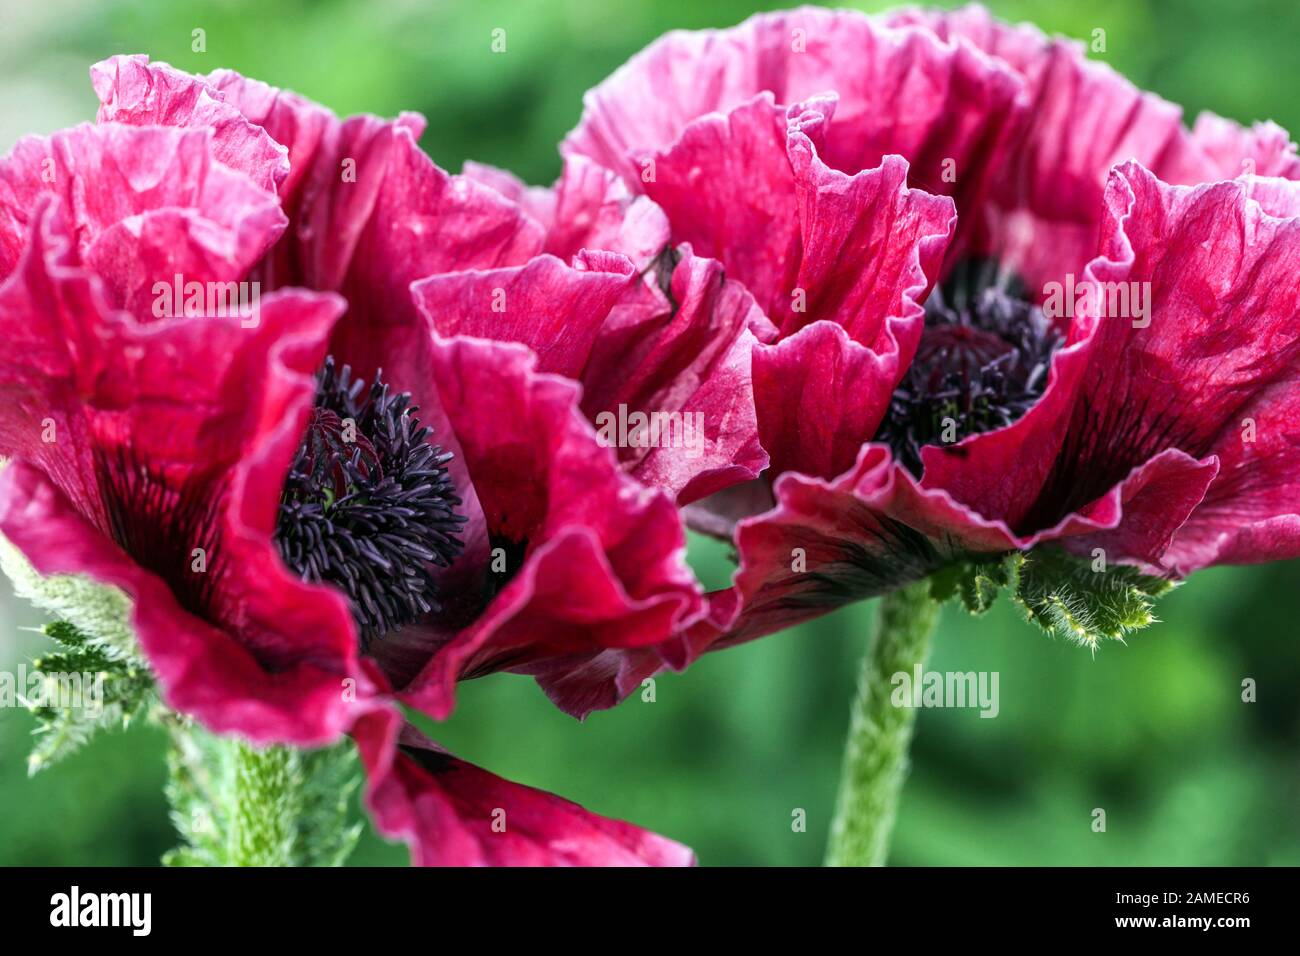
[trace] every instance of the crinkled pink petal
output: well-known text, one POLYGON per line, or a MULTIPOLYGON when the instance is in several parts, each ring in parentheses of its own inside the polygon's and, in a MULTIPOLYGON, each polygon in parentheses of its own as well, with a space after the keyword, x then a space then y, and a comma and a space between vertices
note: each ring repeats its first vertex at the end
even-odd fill
POLYGON ((368 115, 342 119, 308 100, 229 71, 219 71, 208 77, 194 76, 139 55, 113 57, 92 68, 92 82, 101 101, 100 121, 212 130, 220 159, 258 179, 278 182, 281 201, 292 222, 288 236, 265 266, 265 279, 273 285, 298 284, 334 289, 341 283, 358 240, 383 185, 390 154, 397 145, 396 130, 405 129, 417 138, 424 128, 422 117, 407 113, 392 122, 368 115), (270 157, 279 165, 268 169, 270 157))
POLYGON ((903 368, 915 348, 923 323, 922 301, 937 274, 955 220, 951 201, 907 188, 907 162, 886 156, 878 167, 849 176, 825 165, 816 149, 830 140, 835 99, 819 98, 789 109, 777 106, 770 92, 746 100, 730 111, 687 121, 675 141, 654 154, 653 174, 641 186, 668 212, 675 236, 725 264, 729 275, 744 284, 787 336, 822 318, 841 324, 847 337, 823 329, 804 338, 818 341, 819 363, 802 364, 803 345, 761 347, 756 354, 755 399, 764 448, 778 460, 778 471, 792 466, 830 476, 851 464, 861 443, 874 433, 903 368), (800 393, 807 401, 791 402, 800 393))
MULTIPOLYGON (((383 298, 402 298, 411 281, 434 273, 519 264, 541 250, 541 227, 526 213, 491 189, 441 170, 415 145, 426 124, 418 114, 404 113, 392 121, 365 114, 342 119, 308 100, 228 71, 219 71, 208 79, 226 98, 289 150, 291 172, 282 196, 292 221, 283 252, 288 264, 277 280, 348 292, 352 311, 366 303, 363 293, 373 289, 383 298)), ((359 324, 350 314, 347 324, 359 324)))
POLYGON ((396 141, 377 199, 363 230, 340 290, 349 300, 349 311, 331 343, 336 351, 367 377, 380 367, 394 372, 394 384, 410 390, 413 383, 397 378, 393 360, 413 351, 412 340, 427 334, 427 324, 415 305, 410 289, 412 281, 434 275, 465 270, 484 270, 525 263, 541 250, 542 229, 525 213, 494 190, 444 172, 418 148, 410 131, 400 126, 391 133, 396 141))
POLYGON ((391 121, 364 114, 343 119, 302 98, 223 70, 207 80, 243 113, 289 149, 291 171, 281 195, 291 219, 289 233, 267 263, 273 283, 294 282, 345 293, 350 307, 333 346, 364 373, 373 374, 385 354, 400 353, 410 335, 424 331, 409 295, 410 282, 437 273, 520 264, 541 250, 542 228, 520 208, 491 189, 441 170, 415 144, 425 125, 419 115, 406 113, 391 121))
MULTIPOLYGON (((184 283, 230 282, 241 279, 286 228, 274 194, 258 187, 249 178, 215 161, 216 141, 211 131, 85 124, 47 137, 24 137, 0 163, 0 277, 14 269, 42 197, 57 196, 75 234, 79 259, 99 274, 114 306, 125 308, 142 320, 159 316, 157 281, 172 285, 179 274, 184 283)), ((180 314, 180 306, 173 301, 172 314, 180 314)))
POLYGON ((897 156, 886 156, 878 166, 848 177, 822 163, 804 126, 821 121, 817 111, 806 111, 794 119, 789 142, 789 156, 796 186, 802 249, 796 287, 807 291, 807 309, 803 315, 785 313, 784 331, 788 333, 820 318, 832 318, 845 327, 851 337, 887 357, 897 348, 902 364, 909 362, 923 323, 922 303, 937 276, 956 218, 951 200, 906 187, 909 164, 897 156))
MULTIPOLYGON (((1294 277, 1300 254, 1300 221, 1296 217, 1296 186, 1286 181, 1242 179, 1199 187, 1169 187, 1132 162, 1114 170, 1108 189, 1099 256, 1086 269, 1085 278, 1096 292, 1074 320, 1068 345, 1057 354, 1046 394, 1024 417, 1004 430, 973 437, 953 447, 932 446, 924 451, 924 486, 943 489, 981 514, 996 517, 1027 533, 1051 525, 1097 498, 1139 465, 1168 448, 1177 448, 1194 458, 1234 457, 1231 442, 1241 437, 1241 418, 1279 383, 1290 379, 1300 347, 1300 330, 1293 328, 1300 292, 1294 277), (1124 290, 1150 293, 1146 317, 1126 317, 1107 296, 1124 290)), ((1290 510, 1279 497, 1274 504, 1280 513, 1290 510)))
POLYGON ((536 371, 536 358, 520 345, 461 338, 446 340, 434 339, 431 374, 484 517, 489 540, 506 566, 487 572, 500 578, 499 592, 471 625, 446 637, 420 673, 401 689, 403 699, 440 718, 451 710, 456 679, 561 656, 600 652, 603 648, 648 646, 662 641, 699 613, 701 600, 697 584, 684 563, 685 539, 672 500, 622 474, 610 450, 601 447, 577 408, 578 390, 570 381, 536 371))
POLYGON ((547 231, 547 252, 550 244, 550 230, 556 223, 557 191, 553 188, 528 185, 508 170, 467 159, 460 174, 466 179, 490 187, 520 207, 547 231))
MULTIPOLYGON (((955 219, 950 201, 906 188, 907 164, 897 157, 887 157, 879 167, 849 176, 829 168, 818 159, 811 140, 802 130, 791 133, 789 150, 799 204, 802 252, 796 287, 807 292, 807 313, 785 312, 784 332, 807 331, 755 352, 755 392, 761 440, 772 457, 777 474, 790 469, 830 477, 850 465, 861 443, 874 435, 894 388, 915 351, 924 323, 923 301, 936 277, 955 219), (843 326, 846 335, 804 323, 824 316, 843 326)), ((817 122, 804 112, 800 123, 817 122)))
MULTIPOLYGON (((756 479, 767 467, 770 459, 759 442, 752 384, 752 355, 758 341, 746 327, 713 363, 702 380, 684 376, 674 383, 673 393, 680 393, 684 382, 693 384, 696 389, 666 412, 665 406, 647 403, 651 417, 669 415, 669 425, 659 433, 671 436, 676 427, 681 441, 670 438, 646 449, 626 448, 629 472, 644 485, 665 490, 682 506, 736 484, 756 479)), ((611 426, 616 420, 616 412, 606 411, 611 426)))
POLYGON ((770 454, 774 475, 791 471, 828 478, 839 474, 854 462, 863 442, 875 434, 901 374, 897 350, 884 356, 852 339, 842 326, 829 321, 819 321, 773 345, 756 345, 753 355, 754 391, 762 445, 770 454))
MULTIPOLYGON (((1300 186, 1282 179, 1244 180, 1247 197, 1244 220, 1248 223, 1256 203, 1267 226, 1273 228, 1272 255, 1281 261, 1273 268, 1258 265, 1259 275, 1243 281, 1256 283, 1254 292, 1263 299, 1258 308, 1268 310, 1264 349, 1279 349, 1291 358, 1280 367, 1262 370, 1258 389, 1229 416, 1212 443, 1212 452, 1220 461, 1220 473, 1200 506, 1178 532, 1166 559, 1181 575, 1211 564, 1246 563, 1286 559, 1300 554, 1300 518, 1297 514, 1297 478, 1300 474, 1300 430, 1296 425, 1300 395, 1300 370, 1286 312, 1296 313, 1297 303, 1296 265, 1300 260, 1295 240, 1300 207, 1300 186), (1290 278, 1284 277, 1289 262, 1290 278)), ((1241 313, 1259 319, 1245 302, 1241 313)))
POLYGON ((669 301, 650 281, 644 283, 625 256, 582 252, 571 267, 550 256, 540 256, 522 267, 435 275, 411 285, 416 304, 439 335, 464 335, 525 344, 538 356, 538 370, 578 379, 585 385, 583 409, 598 427, 630 412, 663 417, 663 440, 640 448, 619 440, 617 426, 600 429, 627 469, 645 484, 691 500, 737 481, 753 479, 768 462, 758 444, 749 371, 752 328, 767 325, 752 300, 737 284, 724 282, 719 263, 694 257, 687 249, 673 273, 674 301, 669 301))
POLYGON ((968 47, 942 43, 928 30, 896 30, 855 11, 827 11, 809 7, 792 11, 757 15, 732 29, 669 33, 642 51, 584 98, 584 117, 561 146, 565 155, 585 155, 619 173, 633 189, 642 189, 649 153, 669 147, 692 121, 712 113, 725 114, 767 90, 779 105, 792 105, 831 91, 838 95, 837 121, 823 147, 828 165, 850 173, 877 166, 885 155, 896 152, 909 158, 914 183, 935 192, 950 192, 964 208, 986 190, 991 166, 1021 122, 1026 106, 1022 80, 1010 69, 968 47))
POLYGON ((268 286, 299 285, 344 293, 350 309, 336 331, 331 350, 364 377, 371 378, 387 357, 406 353, 425 327, 408 294, 410 282, 436 273, 520 264, 541 250, 542 226, 496 191, 439 169, 415 144, 425 125, 420 115, 405 113, 391 121, 368 115, 341 118, 302 97, 224 70, 207 77, 194 77, 140 57, 118 57, 97 66, 94 75, 103 115, 129 122, 207 127, 217 121, 219 138, 243 130, 229 115, 232 109, 288 151, 289 171, 279 188, 280 201, 290 221, 288 231, 264 259, 255 276, 268 286))
POLYGON ((662 270, 647 276, 645 282, 632 287, 602 327, 583 375, 583 410, 603 434, 613 437, 628 415, 640 413, 668 422, 659 440, 640 447, 620 442, 617 452, 622 465, 646 485, 665 489, 683 505, 734 483, 755 478, 766 466, 768 459, 758 442, 750 363, 754 342, 777 334, 742 284, 725 279, 721 263, 697 256, 686 245, 661 262, 662 270))
POLYGON ((259 125, 226 100, 221 92, 201 79, 173 68, 164 63, 151 63, 144 55, 119 55, 97 63, 90 70, 92 85, 101 103, 97 121, 137 126, 161 126, 209 129, 213 132, 215 158, 227 167, 244 173, 261 188, 272 193, 284 182, 290 171, 288 150, 259 125))
POLYGON ((821 330, 800 341, 817 341, 818 363, 804 364, 804 345, 764 347, 757 352, 756 401, 761 439, 781 470, 794 467, 830 476, 850 465, 861 443, 873 434, 920 335, 925 315, 920 304, 937 275, 955 218, 951 201, 907 188, 907 162, 887 156, 878 167, 849 176, 828 167, 817 156, 815 143, 825 140, 832 100, 785 109, 775 106, 770 94, 761 94, 725 115, 714 114, 690 123, 672 148, 656 155, 655 176, 644 188, 668 211, 675 235, 724 263, 730 276, 744 284, 787 337, 823 318, 841 325, 847 336, 821 330))
POLYGON ((422 866, 688 866, 695 864, 694 854, 685 846, 622 821, 601 817, 553 794, 508 781, 456 758, 392 714, 375 714, 359 721, 353 733, 369 776, 367 803, 381 833, 405 840, 410 845, 414 864, 422 866))
POLYGON ((794 175, 786 151, 786 110, 776 105, 770 93, 764 93, 724 114, 714 113, 689 122, 678 138, 655 153, 653 174, 642 188, 667 213, 675 242, 689 242, 699 254, 722 261, 729 272, 749 289, 762 309, 779 325, 790 309, 800 258, 800 225, 796 207, 794 175))
POLYGON ((655 176, 643 187, 668 213, 675 240, 690 242, 699 253, 721 260, 731 276, 744 284, 784 335, 821 318, 842 323, 855 339, 882 352, 899 348, 895 338, 906 328, 914 341, 920 332, 921 300, 936 277, 955 220, 951 201, 906 188, 908 164, 897 156, 884 157, 877 167, 849 176, 827 166, 817 155, 816 142, 824 140, 834 101, 820 100, 786 110, 764 92, 726 114, 713 114, 689 123, 677 141, 655 155, 655 176))
POLYGON ((581 255, 571 267, 553 256, 545 255, 530 260, 526 265, 486 271, 440 273, 412 283, 411 290, 417 306, 438 334, 447 337, 462 335, 527 344, 538 357, 538 370, 576 378, 582 374, 601 326, 616 303, 637 280, 632 263, 622 256, 609 256, 595 262, 581 255))
POLYGON ((999 159, 992 190, 980 205, 959 205, 964 220, 974 220, 977 234, 971 252, 996 255, 1002 267, 1018 275, 1037 296, 1045 283, 1080 271, 1093 254, 1107 171, 1116 163, 1134 159, 1153 168, 1184 139, 1180 107, 1137 88, 1105 63, 1088 60, 1081 42, 1046 36, 1032 26, 1003 24, 980 5, 972 4, 954 11, 904 10, 886 16, 887 22, 899 26, 922 26, 947 42, 975 48, 1013 69, 1026 85, 1026 124, 999 159))
POLYGON ((1209 112, 1201 112, 1192 130, 1176 150, 1171 150, 1154 169, 1161 179, 1172 184, 1192 185, 1245 175, 1254 175, 1300 180, 1300 159, 1297 155, 1297 147, 1285 130, 1271 122, 1255 123, 1249 129, 1209 112))
POLYGON ((1086 553, 1098 546, 1106 548, 1109 559, 1155 567, 1174 533, 1201 500, 1219 467, 1214 459, 1198 461, 1172 448, 1142 465, 1088 507, 1033 535, 1018 535, 1002 521, 986 518, 939 489, 925 488, 894 462, 885 445, 864 445, 854 466, 831 482, 788 472, 775 482, 776 508, 738 523, 736 537, 739 565, 731 590, 710 595, 710 614, 687 635, 687 651, 695 656, 712 646, 725 647, 775 632, 857 600, 876 596, 923 578, 961 555, 1030 549, 1053 541, 1086 553))
POLYGON ((519 205, 546 229, 544 251, 567 261, 584 250, 601 250, 624 254, 642 271, 669 243, 668 222, 661 209, 644 196, 634 196, 614 173, 580 156, 566 158, 561 176, 552 188, 528 187, 507 171, 471 162, 466 163, 463 172, 466 177, 490 186, 519 205))
POLYGON ((244 329, 238 319, 183 320, 143 325, 107 306, 96 278, 80 267, 57 200, 44 200, 24 260, 0 289, 0 331, 10 345, 0 360, 0 455, 18 457, 0 477, 0 529, 43 574, 83 574, 123 589, 133 601, 133 623, 168 704, 219 731, 237 732, 255 740, 315 744, 333 740, 351 720, 344 698, 345 679, 358 679, 355 631, 344 598, 327 588, 307 585, 284 568, 272 539, 283 480, 300 439, 314 390, 313 375, 342 304, 336 297, 289 291, 264 298, 258 326, 244 329))

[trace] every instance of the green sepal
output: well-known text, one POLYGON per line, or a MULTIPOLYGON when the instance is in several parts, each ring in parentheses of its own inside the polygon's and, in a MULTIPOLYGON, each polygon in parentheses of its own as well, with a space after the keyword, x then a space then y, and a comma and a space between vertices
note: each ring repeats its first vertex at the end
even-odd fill
POLYGON ((1156 622, 1154 600, 1171 590, 1176 582, 1123 565, 1107 565, 1101 557, 1093 560, 1077 557, 1052 546, 1025 552, 1011 552, 991 557, 970 557, 950 563, 931 576, 931 595, 938 603, 957 599, 969 613, 978 615, 987 612, 1003 589, 1009 590, 1029 620, 1051 634, 1094 649, 1104 640, 1123 640, 1126 635, 1156 622))
POLYGON ((1007 588, 1015 590, 1024 558, 1020 552, 1009 552, 984 558, 969 558, 948 564, 931 577, 931 597, 941 603, 957 598, 968 612, 979 616, 990 609, 1002 589, 1007 588))
POLYGON ((1057 548, 1039 548, 1030 553, 1023 562, 1015 595, 1028 619, 1052 635, 1095 649, 1102 640, 1118 640, 1157 621, 1154 612, 1155 600, 1177 586, 1170 579, 1144 574, 1135 568, 1123 565, 1106 565, 1101 557, 1091 561, 1070 555, 1057 548))

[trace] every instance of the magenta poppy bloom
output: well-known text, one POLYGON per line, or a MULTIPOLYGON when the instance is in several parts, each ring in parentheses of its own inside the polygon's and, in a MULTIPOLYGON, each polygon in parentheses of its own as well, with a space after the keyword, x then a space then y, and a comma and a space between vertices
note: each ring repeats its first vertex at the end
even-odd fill
POLYGON ((732 588, 711 596, 710 621, 691 631, 692 652, 769 633, 842 604, 923 578, 954 559, 1053 544, 1172 576, 1212 564, 1269 560, 1299 554, 1294 368, 1300 337, 1296 322, 1300 161, 1285 132, 1270 123, 1247 129, 1208 115, 1186 130, 1177 107, 1136 88, 1074 43, 1000 23, 974 5, 949 14, 910 10, 879 18, 811 9, 757 16, 730 30, 669 33, 588 94, 583 117, 562 150, 603 164, 665 209, 673 238, 721 261, 773 320, 779 335, 754 347, 753 380, 759 435, 772 464, 761 480, 730 489, 691 509, 699 527, 734 536, 741 563, 732 588))
POLYGON ((316 104, 225 71, 197 78, 139 57, 116 57, 92 69, 100 123, 24 140, 0 164, 0 326, 8 342, 0 366, 0 454, 13 459, 0 476, 0 529, 43 574, 79 573, 120 588, 133 600, 133 625, 167 704, 219 732, 310 747, 353 734, 369 774, 368 802, 380 831, 409 841, 416 863, 686 864, 694 859, 686 847, 464 764, 405 725, 397 703, 447 717, 458 680, 504 669, 536 674, 558 696, 567 662, 585 668, 612 650, 680 654, 672 636, 703 611, 672 497, 706 494, 765 466, 752 429, 732 421, 706 429, 698 456, 677 464, 649 452, 620 459, 600 441, 574 379, 605 383, 613 399, 722 407, 736 375, 748 375, 745 295, 688 250, 666 274, 676 295, 650 302, 639 268, 661 252, 663 223, 600 170, 572 163, 555 194, 516 197, 438 168, 416 146, 420 117, 339 119, 316 104), (601 363, 622 361, 608 331, 653 354, 628 378, 601 363), (674 343, 673 335, 708 337, 708 356, 674 343), (494 829, 494 809, 506 811, 506 832, 494 829), (610 248, 578 254, 589 241, 610 248))

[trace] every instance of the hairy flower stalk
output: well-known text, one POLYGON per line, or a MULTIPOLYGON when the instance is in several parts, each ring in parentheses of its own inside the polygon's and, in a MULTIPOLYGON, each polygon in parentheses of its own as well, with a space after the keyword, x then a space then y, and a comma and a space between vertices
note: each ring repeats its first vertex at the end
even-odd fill
POLYGON ((891 675, 901 672, 911 673, 915 665, 924 664, 938 616, 938 605, 931 597, 929 581, 923 581, 885 595, 881 600, 877 632, 862 662, 857 693, 852 708, 835 814, 831 826, 826 861, 827 866, 884 866, 900 795, 908 768, 908 754, 916 714, 912 707, 894 707, 890 700, 891 675))
POLYGON ((228 864, 236 866, 287 866, 291 864, 302 800, 301 788, 295 785, 295 754, 290 748, 279 746, 257 749, 240 740, 233 739, 225 742, 229 746, 232 763, 234 805, 228 841, 228 864))

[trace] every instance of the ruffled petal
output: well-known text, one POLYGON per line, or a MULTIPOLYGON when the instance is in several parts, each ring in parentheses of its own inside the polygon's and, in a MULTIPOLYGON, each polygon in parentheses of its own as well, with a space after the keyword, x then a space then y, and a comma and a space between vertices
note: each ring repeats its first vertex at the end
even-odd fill
POLYGON ((860 444, 875 434, 896 384, 915 351, 924 323, 923 301, 937 275, 955 219, 950 201, 906 188, 907 164, 897 157, 887 157, 878 168, 849 176, 827 168, 815 155, 811 140, 801 132, 791 136, 790 157, 796 177, 802 233, 798 288, 808 290, 808 315, 787 314, 785 332, 795 331, 805 317, 815 320, 804 332, 758 351, 755 357, 757 402, 761 438, 779 473, 790 468, 829 478, 851 465, 860 444), (816 319, 831 318, 848 334, 841 334, 816 319))
POLYGON ((273 282, 358 293, 348 299, 353 310, 366 303, 360 294, 375 288, 386 298, 398 299, 412 280, 436 273, 520 263, 540 251, 542 235, 537 223, 494 191, 440 169, 415 145, 426 124, 418 114, 404 113, 391 121, 367 114, 343 118, 299 96, 228 71, 216 71, 205 81, 288 150, 291 171, 280 193, 291 220, 289 232, 270 264, 273 282))
POLYGON ((1256 123, 1248 128, 1209 112, 1203 112, 1198 116, 1191 133, 1153 169, 1162 180, 1174 184, 1192 185, 1250 175, 1300 180, 1300 159, 1297 155, 1297 147, 1285 130, 1271 122, 1256 123))
POLYGON ((756 397, 760 434, 779 471, 789 468, 830 476, 849 466, 862 442, 873 435, 899 378, 919 339, 925 315, 920 304, 937 275, 955 219, 951 201, 907 188, 907 163, 896 156, 886 157, 878 167, 850 176, 828 167, 817 155, 815 142, 824 141, 833 101, 820 101, 786 110, 775 105, 770 94, 761 94, 725 115, 716 114, 691 122, 671 149, 656 154, 655 176, 644 188, 668 211, 676 238, 687 240, 704 254, 718 258, 787 337, 821 320, 838 323, 847 335, 823 329, 795 343, 761 348, 757 355, 756 397), (806 349, 815 340, 820 359, 814 367, 804 363, 806 349))
POLYGON ((544 251, 567 261, 584 250, 602 250, 626 255, 639 271, 644 270, 669 242, 669 226, 662 209, 644 196, 635 196, 614 173, 582 157, 566 158, 561 176, 552 188, 528 187, 507 171, 471 162, 466 163, 463 172, 466 177, 490 186, 520 206, 545 229, 544 251))
POLYGON ((382 186, 391 151, 396 147, 395 130, 404 129, 417 138, 425 125, 417 114, 404 114, 392 122, 368 115, 343 120, 308 100, 229 71, 219 71, 208 77, 194 76, 139 55, 113 57, 92 68, 92 83, 101 102, 99 121, 212 130, 220 154, 254 178, 278 183, 282 205, 293 221, 288 236, 264 267, 262 279, 273 285, 299 284, 335 290, 341 283, 357 243, 382 186))
POLYGON ((619 173, 632 189, 642 189, 648 154, 672 145, 692 121, 711 113, 725 114, 767 90, 784 107, 833 91, 838 97, 837 121, 823 146, 828 165, 849 173, 875 167, 889 153, 908 157, 914 182, 932 191, 953 193, 961 206, 973 202, 988 186, 991 159, 999 155, 1020 124, 1026 107, 1022 81, 1012 70, 966 46, 943 44, 928 30, 896 30, 855 11, 799 10, 759 15, 731 29, 670 33, 643 50, 585 97, 583 118, 562 144, 565 155, 584 155, 619 173))
POLYGON ((695 855, 686 847, 628 823, 599 816, 553 794, 508 781, 458 759, 389 712, 362 718, 353 732, 368 774, 367 804, 380 833, 407 841, 416 866, 691 866, 695 855))
POLYGON ((334 351, 368 377, 382 367, 402 390, 415 390, 424 374, 418 369, 398 372, 405 356, 414 353, 413 339, 427 335, 427 324, 416 307, 410 291, 411 282, 428 276, 465 270, 483 270, 525 263, 540 250, 542 231, 536 222, 493 190, 442 171, 419 149, 408 129, 398 128, 393 131, 396 142, 373 209, 360 236, 347 273, 339 289, 348 299, 350 309, 333 340, 334 351))
POLYGON ((1296 186, 1286 181, 1242 179, 1194 188, 1167 186, 1136 163, 1115 168, 1108 188, 1100 256, 1087 267, 1068 346, 1056 355, 1047 393, 1022 419, 1006 429, 972 438, 953 447, 932 446, 924 451, 925 487, 942 488, 983 515, 994 516, 1027 533, 1044 528, 1089 505, 1138 466, 1172 447, 1196 459, 1239 455, 1242 419, 1258 400, 1289 378, 1300 347, 1300 334, 1293 328, 1299 294, 1293 277, 1299 254, 1296 186))
POLYGON ((286 221, 273 194, 216 160, 217 141, 212 131, 85 125, 44 137, 25 137, 0 164, 0 278, 14 269, 41 200, 57 196, 76 238, 78 258, 101 277, 111 304, 144 319, 183 313, 180 303, 163 304, 155 284, 224 283, 240 280, 283 232, 286 221))
POLYGON ((655 152, 653 174, 642 187, 668 214, 675 242, 689 242, 700 254, 721 260, 732 275, 744 283, 765 313, 771 315, 779 326, 790 305, 800 258, 800 225, 796 209, 794 176, 786 150, 786 109, 775 104, 770 93, 764 93, 725 114, 710 114, 689 123, 676 141, 655 152))
POLYGON ((924 27, 946 42, 974 48, 1012 69, 1025 83, 1025 125, 997 160, 993 188, 979 204, 959 205, 964 231, 973 227, 972 253, 995 256, 1005 270, 1015 273, 1035 295, 1045 283, 1079 273, 1093 254, 1107 173, 1113 164, 1133 159, 1153 169, 1168 153, 1179 148, 1184 137, 1180 107, 1139 89, 1106 64, 1088 60, 1081 42, 1046 36, 1032 26, 1003 24, 977 3, 953 11, 903 10, 885 17, 892 25, 924 27))
POLYGON ((334 739, 351 722, 343 690, 358 677, 356 634, 344 598, 327 588, 306 585, 283 566, 272 538, 284 476, 302 435, 314 391, 313 375, 343 304, 336 297, 285 291, 263 299, 259 325, 246 329, 238 319, 181 320, 143 325, 107 306, 97 280, 77 265, 74 246, 56 199, 42 203, 26 256, 0 290, 0 331, 13 346, 0 359, 0 392, 6 396, 0 422, 0 455, 18 457, 0 480, 0 529, 44 574, 82 574, 123 589, 133 601, 133 623, 168 704, 220 732, 237 732, 255 740, 314 744, 334 739))
POLYGON ((672 500, 624 475, 577 410, 578 388, 564 379, 538 372, 534 355, 520 345, 460 338, 436 339, 432 348, 432 375, 466 472, 482 509, 487 538, 495 550, 488 575, 495 595, 471 624, 445 637, 419 674, 399 689, 404 700, 441 719, 451 710, 456 679, 503 669, 525 670, 532 664, 558 657, 594 653, 610 647, 647 647, 663 641, 700 612, 699 588, 684 561, 685 537, 672 500))
POLYGON ((615 445, 622 465, 645 484, 667 490, 683 505, 734 483, 756 477, 768 464, 758 439, 750 359, 755 341, 773 338, 776 332, 742 284, 725 279, 721 263, 695 255, 687 245, 662 258, 647 280, 630 288, 603 325, 581 379, 584 388, 582 407, 606 444, 615 445), (621 441, 642 414, 648 423, 660 422, 659 439, 621 441))
POLYGON ((864 440, 874 435, 889 404, 900 373, 897 351, 883 356, 852 339, 841 325, 822 320, 775 344, 757 346, 753 355, 754 385, 762 445, 770 454, 774 475, 792 471, 828 479, 842 472, 855 460, 864 440))
POLYGON ((147 55, 119 55, 97 63, 90 70, 92 85, 101 103, 97 118, 100 123, 117 123, 134 126, 160 126, 208 129, 213 133, 215 158, 227 167, 242 172, 262 189, 274 193, 290 174, 289 151, 264 129, 227 101, 221 92, 200 79, 161 63, 150 64, 147 55))
POLYGON ((781 310, 783 331, 789 333, 821 318, 834 318, 852 337, 884 357, 898 351, 901 364, 909 362, 924 321, 921 304, 938 274, 956 219, 952 201, 907 187, 908 163, 897 156, 885 156, 878 166, 848 176, 829 167, 819 159, 806 127, 823 122, 817 110, 805 110, 793 119, 788 148, 798 204, 802 248, 796 286, 807 291, 807 310, 802 316, 781 310))
POLYGON ((526 344, 538 356, 538 370, 575 378, 581 375, 600 329, 615 304, 637 280, 632 263, 621 256, 605 256, 596 261, 580 255, 572 268, 549 254, 532 259, 527 265, 494 270, 442 273, 414 282, 411 288, 416 304, 436 332, 445 337, 463 335, 526 344))
POLYGON ((683 644, 688 660, 708 649, 730 646, 787 628, 852 602, 876 596, 924 578, 961 555, 1026 550, 1054 541, 1082 554, 1103 546, 1110 560, 1138 564, 1155 570, 1174 533, 1201 500, 1219 468, 1216 459, 1198 461, 1172 448, 1142 465, 1088 507, 1041 532, 1020 536, 1003 521, 982 515, 940 489, 924 487, 892 459, 885 445, 864 445, 854 466, 831 482, 787 472, 775 483, 776 507, 739 523, 735 534, 739 564, 731 590, 710 594, 709 615, 692 627, 683 644))
POLYGON ((1300 253, 1297 238, 1300 221, 1300 185, 1280 179, 1242 181, 1245 203, 1238 197, 1232 202, 1239 219, 1230 225, 1264 248, 1252 267, 1243 262, 1238 280, 1226 294, 1234 302, 1226 326, 1238 320, 1255 323, 1262 336, 1258 351, 1270 353, 1267 363, 1237 352, 1242 368, 1260 370, 1249 397, 1228 415, 1209 450, 1220 462, 1220 473, 1202 503, 1178 532, 1166 559, 1181 575, 1211 564, 1237 564, 1286 559, 1300 555, 1300 489, 1296 484, 1300 469, 1300 430, 1297 426, 1297 403, 1300 399, 1300 361, 1291 320, 1300 308, 1295 272, 1300 253), (1252 225, 1257 214, 1264 225, 1262 231, 1252 225))
POLYGON ((841 322, 857 340, 882 352, 898 344, 884 344, 898 332, 885 329, 887 316, 905 320, 919 332, 920 307, 906 297, 923 298, 943 256, 954 220, 950 201, 905 188, 908 164, 897 157, 877 157, 877 166, 851 177, 829 167, 817 156, 817 144, 828 144, 838 123, 829 122, 837 107, 834 98, 821 98, 788 108, 777 105, 770 92, 762 92, 725 113, 713 113, 687 123, 677 138, 653 152, 653 175, 640 185, 668 213, 675 241, 690 242, 699 253, 722 261, 731 276, 742 282, 785 335, 823 317, 841 322), (927 282, 925 268, 934 273, 927 282))
POLYGON ((425 120, 408 112, 392 120, 366 115, 343 118, 297 95, 224 70, 205 77, 191 76, 141 57, 117 57, 95 68, 96 91, 104 105, 100 115, 139 124, 175 124, 205 128, 216 121, 218 137, 237 126, 230 115, 233 110, 287 151, 289 171, 279 186, 279 199, 290 221, 288 231, 260 263, 254 277, 271 289, 291 284, 344 293, 350 310, 336 330, 331 351, 367 379, 383 367, 401 390, 414 388, 398 378, 414 339, 424 333, 424 322, 411 302, 409 283, 429 275, 465 269, 484 269, 522 263, 542 249, 543 229, 524 210, 492 189, 442 171, 415 145, 425 120))

